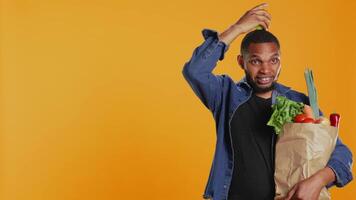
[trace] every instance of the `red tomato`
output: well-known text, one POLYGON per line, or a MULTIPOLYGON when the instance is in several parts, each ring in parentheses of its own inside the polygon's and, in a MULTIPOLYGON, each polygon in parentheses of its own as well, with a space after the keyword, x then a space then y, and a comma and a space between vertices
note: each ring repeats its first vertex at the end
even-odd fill
POLYGON ((312 118, 306 118, 301 122, 304 123, 313 123, 316 121, 312 118))
POLYGON ((316 118, 315 123, 318 124, 322 123, 323 119, 321 118, 317 119, 316 118))
POLYGON ((294 122, 299 123, 303 123, 303 121, 307 118, 305 114, 299 114, 294 117, 294 122))

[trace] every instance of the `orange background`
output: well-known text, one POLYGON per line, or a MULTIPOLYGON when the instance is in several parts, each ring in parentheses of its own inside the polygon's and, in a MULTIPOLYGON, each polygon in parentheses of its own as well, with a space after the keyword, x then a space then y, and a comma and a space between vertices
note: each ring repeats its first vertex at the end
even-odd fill
MULTIPOLYGON (((194 94, 181 74, 184 63, 189 60, 195 47, 202 43, 202 28, 211 28, 221 32, 231 25, 248 9, 262 2, 258 1, 167 1, 161 0, 145 1, 111 0, 103 1, 55 0, 51 1, 1 0, 1 77, 0 200, 63 200, 162 199, 192 200, 201 199, 208 176, 215 146, 215 130, 213 117, 194 94)), ((339 112, 342 117, 340 137, 355 153, 356 147, 355 125, 356 119, 356 76, 355 1, 349 0, 282 1, 270 0, 268 9, 272 16, 271 31, 279 37, 282 47, 282 72, 279 81, 303 92, 307 92, 303 72, 306 65, 313 69, 321 107, 324 113, 339 112)), ((243 74, 235 59, 242 38, 238 38, 230 47, 224 60, 218 63, 215 73, 227 73, 237 81, 243 74)), ((350 199, 356 187, 353 181, 343 189, 331 188, 333 199, 350 199)))

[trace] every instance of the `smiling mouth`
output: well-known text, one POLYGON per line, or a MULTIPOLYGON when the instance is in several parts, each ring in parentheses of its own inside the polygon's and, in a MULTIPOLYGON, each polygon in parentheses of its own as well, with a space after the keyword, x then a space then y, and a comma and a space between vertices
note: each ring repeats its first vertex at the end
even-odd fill
POLYGON ((273 77, 256 77, 256 82, 260 85, 268 85, 273 82, 273 77))

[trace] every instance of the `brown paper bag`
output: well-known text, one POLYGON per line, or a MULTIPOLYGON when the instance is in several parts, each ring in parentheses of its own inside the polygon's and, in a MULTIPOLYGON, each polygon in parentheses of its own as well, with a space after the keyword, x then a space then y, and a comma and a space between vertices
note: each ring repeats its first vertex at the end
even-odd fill
MULTIPOLYGON (((287 194, 294 185, 304 179, 308 178, 319 170, 325 167, 335 147, 338 133, 338 128, 322 124, 304 123, 286 123, 283 127, 276 144, 275 173, 276 193, 275 199, 279 199, 286 196, 287 194)), ((330 195, 327 189, 323 188, 320 195, 319 200, 326 200, 331 199, 330 195)))

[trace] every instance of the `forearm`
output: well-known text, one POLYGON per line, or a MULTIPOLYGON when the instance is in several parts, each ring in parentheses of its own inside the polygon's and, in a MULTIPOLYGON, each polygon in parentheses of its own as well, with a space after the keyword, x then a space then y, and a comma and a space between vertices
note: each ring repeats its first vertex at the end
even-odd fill
POLYGON ((315 174, 313 176, 318 179, 320 183, 323 187, 329 184, 330 183, 334 182, 336 179, 336 177, 334 172, 330 167, 326 167, 320 170, 315 174))
POLYGON ((332 169, 328 167, 325 167, 314 174, 310 177, 299 182, 291 189, 283 200, 300 199, 317 199, 320 195, 321 190, 329 183, 335 181, 335 175, 332 169))
POLYGON ((223 42, 227 45, 228 45, 234 41, 239 35, 255 30, 258 25, 262 26, 264 29, 268 30, 269 24, 270 24, 271 16, 265 9, 267 7, 267 3, 263 3, 246 12, 240 19, 226 30, 219 35, 219 40, 223 42))
POLYGON ((231 26, 223 32, 219 34, 219 40, 223 42, 227 45, 230 45, 238 36, 242 34, 242 33, 241 29, 237 26, 235 25, 233 25, 231 26))

